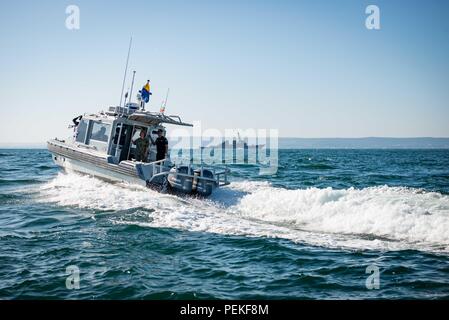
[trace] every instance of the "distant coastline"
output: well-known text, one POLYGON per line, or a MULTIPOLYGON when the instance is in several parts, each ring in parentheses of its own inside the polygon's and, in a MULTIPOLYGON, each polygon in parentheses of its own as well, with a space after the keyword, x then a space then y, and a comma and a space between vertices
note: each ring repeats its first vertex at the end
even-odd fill
POLYGON ((449 149, 449 138, 434 138, 428 137, 406 138, 369 137, 364 138, 280 138, 279 144, 279 148, 284 149, 293 149, 297 148, 302 149, 314 148, 323 149, 449 149))
MULTIPOLYGON (((449 149, 449 138, 436 138, 428 137, 406 138, 373 137, 359 138, 301 138, 283 137, 279 139, 279 148, 282 149, 449 149)), ((0 143, 0 149, 46 149, 46 143, 0 143)))

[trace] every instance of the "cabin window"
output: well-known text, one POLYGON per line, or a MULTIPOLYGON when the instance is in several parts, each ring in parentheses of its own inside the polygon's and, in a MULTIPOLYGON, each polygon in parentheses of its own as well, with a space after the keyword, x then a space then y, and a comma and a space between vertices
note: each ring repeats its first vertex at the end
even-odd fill
POLYGON ((85 141, 88 125, 88 121, 86 120, 81 120, 76 129, 76 141, 82 143, 86 142, 85 141))
POLYGON ((108 148, 108 142, 110 134, 111 125, 109 124, 99 122, 91 121, 89 139, 88 144, 96 148, 96 150, 100 151, 101 152, 107 152, 108 148))
POLYGON ((90 139, 107 143, 109 138, 110 132, 110 124, 106 124, 97 122, 93 122, 92 127, 90 139))
POLYGON ((113 144, 118 145, 116 144, 123 145, 124 145, 126 136, 127 134, 127 130, 129 130, 127 126, 120 123, 121 124, 117 124, 113 138, 113 144), (121 127, 124 126, 123 128, 121 127), (120 138, 119 136, 120 134, 120 138))

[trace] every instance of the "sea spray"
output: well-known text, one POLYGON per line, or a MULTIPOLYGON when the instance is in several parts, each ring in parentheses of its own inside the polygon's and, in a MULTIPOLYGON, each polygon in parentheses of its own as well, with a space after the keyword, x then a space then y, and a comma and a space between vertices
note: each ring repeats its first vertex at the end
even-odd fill
MULTIPOLYGON (((360 249, 376 248, 389 249, 415 249, 449 251, 449 203, 449 196, 412 188, 383 186, 358 189, 353 188, 338 190, 330 188, 287 189, 272 187, 269 183, 249 181, 235 182, 228 187, 218 191, 211 199, 201 199, 161 194, 144 188, 126 184, 111 184, 91 177, 74 174, 59 174, 54 180, 41 187, 40 201, 53 202, 59 205, 110 211, 145 208, 147 213, 147 218, 138 220, 121 216, 111 217, 116 223, 134 223, 144 226, 178 228, 184 230, 253 236, 276 237, 323 246, 339 246, 360 249)), ((127 214, 134 215, 132 210, 127 214)))

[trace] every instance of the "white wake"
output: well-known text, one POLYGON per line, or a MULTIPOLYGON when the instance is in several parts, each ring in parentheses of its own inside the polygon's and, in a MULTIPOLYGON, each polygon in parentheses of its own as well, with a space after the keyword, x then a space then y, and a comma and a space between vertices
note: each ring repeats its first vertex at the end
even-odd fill
POLYGON ((251 236, 283 238, 298 242, 329 247, 341 247, 355 249, 385 249, 389 250, 412 249, 449 252, 449 196, 415 189, 399 187, 372 187, 359 190, 355 189, 338 190, 316 188, 293 190, 272 187, 269 183, 247 181, 233 183, 228 187, 219 190, 209 199, 182 198, 175 196, 161 194, 144 188, 123 184, 112 184, 90 177, 73 174, 59 174, 55 179, 41 187, 37 201, 54 203, 61 206, 68 206, 107 211, 119 211, 111 218, 114 223, 126 223, 152 227, 167 227, 185 230, 251 236))

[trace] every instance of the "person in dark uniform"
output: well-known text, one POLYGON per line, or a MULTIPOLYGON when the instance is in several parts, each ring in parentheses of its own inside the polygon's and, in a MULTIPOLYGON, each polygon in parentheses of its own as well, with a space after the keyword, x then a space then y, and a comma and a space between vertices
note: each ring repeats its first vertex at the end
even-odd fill
POLYGON ((151 143, 156 146, 157 150, 156 161, 162 160, 166 158, 168 151, 168 141, 163 135, 163 130, 158 128, 157 135, 158 133, 158 137, 155 142, 150 135, 151 143))

